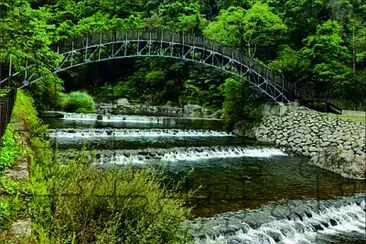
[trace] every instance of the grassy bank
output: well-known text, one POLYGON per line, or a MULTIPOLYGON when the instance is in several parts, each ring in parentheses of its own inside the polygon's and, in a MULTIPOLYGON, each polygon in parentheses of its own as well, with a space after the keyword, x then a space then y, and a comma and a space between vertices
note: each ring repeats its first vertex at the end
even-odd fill
POLYGON ((344 115, 340 115, 329 113, 326 115, 337 118, 344 120, 348 120, 357 121, 366 122, 366 117, 364 116, 356 116, 344 115))
POLYGON ((12 187, 8 181, 3 180, 2 189, 9 192, 10 197, 0 205, 1 214, 0 223, 6 230, 15 218, 30 218, 32 222, 32 233, 29 242, 36 243, 180 243, 189 241, 189 236, 183 222, 189 214, 190 209, 185 207, 185 202, 172 191, 163 185, 161 176, 153 170, 138 170, 128 167, 111 170, 101 170, 90 164, 82 152, 77 159, 67 165, 55 160, 53 155, 54 151, 49 142, 47 127, 39 120, 31 97, 20 91, 17 98, 13 121, 23 124, 24 130, 23 136, 26 143, 25 150, 30 168, 30 178, 29 182, 12 187), (19 204, 13 204, 17 202, 27 202, 25 209, 19 204))

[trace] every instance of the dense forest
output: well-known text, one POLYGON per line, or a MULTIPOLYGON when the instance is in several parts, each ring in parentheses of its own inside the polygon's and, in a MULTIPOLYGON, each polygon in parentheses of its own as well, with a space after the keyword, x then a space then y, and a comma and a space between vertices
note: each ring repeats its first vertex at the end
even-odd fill
MULTIPOLYGON (((245 79, 241 80, 221 70, 195 63, 176 59, 143 57, 87 64, 55 74, 53 70, 64 58, 54 51, 55 44, 97 32, 112 32, 123 29, 166 30, 203 36, 220 44, 238 50, 250 60, 282 73, 287 81, 300 87, 326 93, 328 101, 344 109, 366 110, 366 2, 362 0, 145 0, 0 0, 0 72, 0 82, 11 72, 34 73, 45 77, 38 82, 18 91, 10 123, 0 141, 0 242, 7 240, 13 221, 28 218, 31 231, 29 243, 191 243, 193 237, 184 222, 196 216, 190 211, 195 207, 191 200, 197 189, 189 187, 174 169, 174 182, 167 184, 169 178, 158 169, 150 168, 138 170, 132 166, 102 170, 90 162, 90 157, 100 159, 102 155, 95 152, 86 144, 75 153, 76 157, 61 156, 57 159, 58 144, 51 142, 50 129, 37 115, 44 110, 63 110, 67 112, 96 113, 96 103, 111 103, 127 99, 131 103, 153 105, 172 105, 182 107, 188 104, 200 105, 211 114, 219 114, 218 118, 225 117, 225 129, 231 132, 238 120, 244 128, 255 125, 261 118, 260 107, 264 97, 254 96, 245 79), (25 165, 27 179, 18 181, 6 178, 5 171, 19 162, 25 165)), ((262 166, 257 168, 250 163, 243 168, 235 166, 238 173, 225 175, 228 170, 219 168, 215 171, 225 173, 223 178, 215 178, 215 174, 207 173, 201 178, 217 181, 238 178, 236 185, 254 186, 256 178, 262 176, 262 166)), ((8 92, 7 87, 20 86, 23 81, 18 75, 0 84, 0 98, 8 92)), ((117 128, 89 128, 92 132, 100 131, 112 138, 117 128)), ((290 174, 281 172, 279 181, 289 184, 284 174, 297 176, 291 160, 290 174)), ((222 149, 222 145, 207 137, 207 144, 222 149)), ((229 137, 224 146, 233 140, 230 133, 222 132, 229 137)), ((219 201, 220 207, 231 201, 219 201)), ((187 175, 195 173, 194 165, 187 175)), ((150 156, 145 151, 137 156, 150 156)), ((203 194, 196 198, 206 201, 203 194)), ((297 189, 304 183, 294 183, 297 189)), ((103 116, 94 114, 98 121, 103 116)), ((197 148, 200 153, 208 149, 197 148)), ((55 129, 55 135, 63 130, 55 129)), ((345 146, 351 148, 353 141, 345 146)), ((356 131, 353 126, 349 131, 356 131)))
MULTIPOLYGON (((361 109, 365 92, 366 72, 366 47, 365 42, 366 4, 360 0, 237 0, 233 1, 219 0, 150 1, 102 0, 27 0, 6 0, 0 2, 0 29, 1 33, 0 58, 4 63, 12 60, 15 70, 22 71, 26 65, 26 60, 35 64, 33 68, 39 73, 48 73, 61 58, 51 49, 53 43, 94 32, 136 28, 147 29, 161 28, 170 30, 187 32, 206 37, 239 50, 273 69, 282 71, 287 81, 318 89, 326 87, 335 103, 344 108, 361 109)), ((45 105, 41 108, 58 105, 54 96, 63 91, 62 83, 67 90, 85 90, 92 94, 98 101, 111 100, 123 97, 133 101, 154 104, 165 104, 168 100, 178 105, 193 103, 206 106, 213 110, 220 108, 223 100, 221 84, 228 76, 213 69, 180 61, 147 58, 143 59, 118 61, 91 65, 64 72, 58 76, 50 76, 32 88, 35 99, 45 105)))

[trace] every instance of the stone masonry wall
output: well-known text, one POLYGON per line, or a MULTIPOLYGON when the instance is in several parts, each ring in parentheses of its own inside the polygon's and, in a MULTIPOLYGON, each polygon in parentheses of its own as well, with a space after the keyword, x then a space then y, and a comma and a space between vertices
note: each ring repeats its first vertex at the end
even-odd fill
POLYGON ((349 178, 366 178, 365 139, 365 122, 339 119, 328 115, 304 108, 297 108, 285 109, 282 107, 277 115, 265 115, 262 119, 261 124, 250 132, 259 141, 264 142, 273 143, 280 147, 283 147, 297 154, 310 157, 310 163, 314 164, 320 167, 334 172, 349 178))

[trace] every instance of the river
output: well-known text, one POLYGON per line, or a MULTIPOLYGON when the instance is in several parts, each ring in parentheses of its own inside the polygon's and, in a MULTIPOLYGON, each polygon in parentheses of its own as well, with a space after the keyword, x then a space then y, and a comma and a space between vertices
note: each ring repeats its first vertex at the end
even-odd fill
POLYGON ((190 203, 193 208, 193 216, 189 224, 196 243, 362 243, 366 241, 365 230, 365 182, 347 179, 309 164, 307 158, 292 155, 285 150, 266 145, 223 131, 223 121, 217 120, 139 116, 107 116, 67 114, 61 119, 44 119, 49 124, 51 141, 60 149, 55 156, 71 160, 84 145, 94 149, 90 161, 101 167, 122 167, 129 165, 136 167, 153 167, 164 172, 167 186, 180 183, 182 192, 196 191, 190 203))

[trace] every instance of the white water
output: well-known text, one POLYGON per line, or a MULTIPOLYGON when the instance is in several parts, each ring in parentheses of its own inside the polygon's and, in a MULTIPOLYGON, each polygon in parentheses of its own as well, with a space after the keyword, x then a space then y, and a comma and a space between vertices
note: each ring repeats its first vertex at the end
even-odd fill
POLYGON ((89 114, 67 113, 63 113, 64 115, 63 120, 74 121, 92 121, 109 122, 113 122, 134 123, 140 123, 163 124, 166 118, 164 117, 141 116, 134 116, 130 115, 126 116, 120 115, 107 115, 89 114))
POLYGON ((144 137, 225 137, 234 136, 233 134, 221 131, 190 130, 170 129, 150 129, 146 130, 136 129, 54 129, 50 134, 51 138, 107 138, 111 139, 116 138, 144 137))
POLYGON ((112 153, 109 151, 97 151, 98 159, 94 160, 99 164, 116 164, 120 165, 137 164, 141 164, 148 163, 152 161, 177 162, 182 161, 198 161, 210 159, 227 158, 256 157, 286 156, 286 154, 279 149, 273 148, 255 148, 233 147, 196 147, 192 148, 179 148, 152 150, 145 150, 143 154, 142 154, 135 150, 117 150, 112 153))
MULTIPOLYGON (((301 221, 298 217, 290 220, 284 219, 272 221, 268 223, 262 224, 259 228, 255 229, 244 223, 240 224, 244 227, 232 234, 227 235, 223 234, 214 236, 206 235, 206 239, 200 239, 196 237, 195 242, 200 243, 256 243, 260 244, 265 243, 316 243, 320 235, 321 237, 331 238, 340 234, 355 233, 360 236, 365 235, 366 225, 365 227, 366 215, 364 210, 365 208, 365 200, 362 200, 361 204, 352 203, 352 204, 339 207, 329 207, 319 213, 311 212, 311 217, 303 216, 301 221)), ((213 227, 214 228, 218 228, 221 226, 213 227)))
POLYGON ((196 161, 204 159, 223 158, 229 158, 252 157, 262 157, 281 156, 285 156, 287 155, 280 150, 275 148, 253 148, 233 147, 228 148, 213 148, 201 150, 194 149, 190 149, 181 151, 170 152, 164 155, 163 160, 172 162, 181 161, 196 161))

